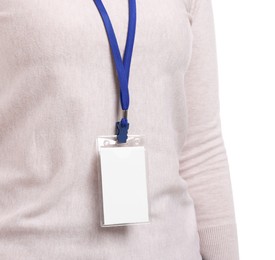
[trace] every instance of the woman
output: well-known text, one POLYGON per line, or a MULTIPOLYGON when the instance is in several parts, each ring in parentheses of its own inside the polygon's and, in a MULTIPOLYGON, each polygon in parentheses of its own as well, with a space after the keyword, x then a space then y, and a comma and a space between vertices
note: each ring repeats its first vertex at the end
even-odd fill
MULTIPOLYGON (((216 260, 238 260, 237 236, 228 163, 220 126, 217 65, 213 16, 211 0, 136 1, 136 30, 129 82, 129 91, 131 99, 128 116, 130 124, 128 134, 142 134, 146 136, 146 150, 148 157, 148 198, 150 205, 150 224, 103 227, 99 224, 100 201, 99 196, 96 138, 100 135, 114 134, 114 122, 121 117, 119 106, 119 83, 111 50, 105 28, 94 1, 42 0, 30 1, 2 0, 0 4, 0 83, 0 208, 0 255, 2 260, 7 259, 82 259, 127 260, 131 259, 216 260)), ((124 52, 128 21, 128 1, 103 1, 117 37, 120 53, 124 52)))

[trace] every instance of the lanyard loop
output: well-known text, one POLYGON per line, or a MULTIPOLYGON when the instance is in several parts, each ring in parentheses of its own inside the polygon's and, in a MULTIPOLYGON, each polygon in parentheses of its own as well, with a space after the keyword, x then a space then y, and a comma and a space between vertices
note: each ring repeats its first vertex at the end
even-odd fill
POLYGON ((130 70, 131 61, 134 42, 136 25, 136 0, 129 0, 129 16, 128 27, 127 38, 124 55, 122 60, 118 45, 114 31, 110 20, 106 10, 101 0, 94 0, 102 18, 107 34, 112 53, 114 60, 120 87, 120 93, 121 107, 124 111, 124 115, 120 122, 116 122, 116 133, 118 138, 118 142, 125 143, 127 139, 127 133, 129 128, 129 124, 127 118, 127 111, 129 107, 130 100, 128 86, 130 70))

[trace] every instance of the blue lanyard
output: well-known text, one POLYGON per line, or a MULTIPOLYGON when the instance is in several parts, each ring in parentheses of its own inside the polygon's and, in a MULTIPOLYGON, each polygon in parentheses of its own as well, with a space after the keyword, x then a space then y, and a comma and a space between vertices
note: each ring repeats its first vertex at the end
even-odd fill
POLYGON ((104 24, 108 37, 109 43, 111 47, 114 60, 118 77, 120 89, 120 95, 121 105, 124 115, 120 122, 116 122, 116 130, 117 138, 119 143, 125 143, 127 140, 127 133, 129 128, 129 124, 127 118, 127 113, 129 105, 129 92, 128 87, 130 68, 132 54, 134 42, 136 25, 136 4, 135 0, 129 0, 129 17, 127 38, 124 55, 122 60, 119 49, 115 34, 110 20, 105 8, 101 0, 93 0, 97 7, 103 20, 104 24))

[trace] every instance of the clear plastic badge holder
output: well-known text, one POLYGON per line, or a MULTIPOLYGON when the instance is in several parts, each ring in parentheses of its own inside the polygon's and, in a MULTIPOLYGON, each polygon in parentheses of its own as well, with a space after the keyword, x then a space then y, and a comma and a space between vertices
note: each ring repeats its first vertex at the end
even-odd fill
POLYGON ((100 213, 100 224, 102 227, 115 226, 121 226, 137 224, 146 224, 150 223, 150 206, 148 198, 148 194, 149 190, 148 185, 148 162, 145 146, 145 139, 144 135, 128 135, 127 143, 117 143, 117 135, 111 135, 107 136, 98 136, 96 140, 98 160, 99 178, 99 189, 100 191, 99 202, 101 206, 100 213))

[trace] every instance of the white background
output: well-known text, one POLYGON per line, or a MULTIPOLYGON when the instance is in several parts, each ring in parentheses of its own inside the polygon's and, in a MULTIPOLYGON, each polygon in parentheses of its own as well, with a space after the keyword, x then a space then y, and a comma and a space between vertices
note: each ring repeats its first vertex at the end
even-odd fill
POLYGON ((236 1, 212 0, 215 24, 219 72, 221 116, 224 140, 229 160, 238 229, 240 257, 241 260, 275 260, 275 200, 275 93, 275 2, 264 0, 260 1, 250 0, 236 1))

